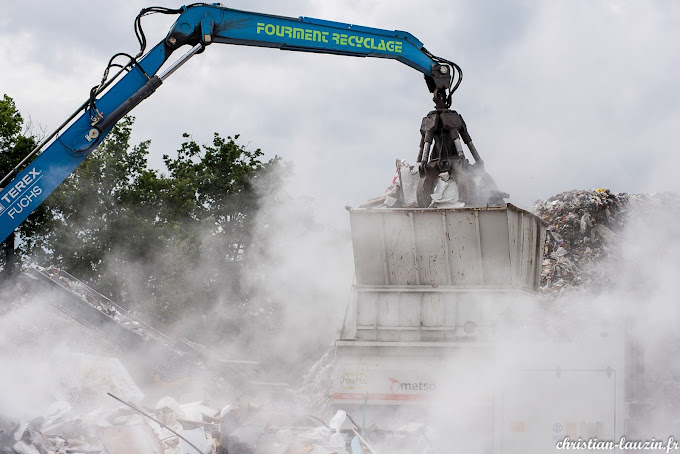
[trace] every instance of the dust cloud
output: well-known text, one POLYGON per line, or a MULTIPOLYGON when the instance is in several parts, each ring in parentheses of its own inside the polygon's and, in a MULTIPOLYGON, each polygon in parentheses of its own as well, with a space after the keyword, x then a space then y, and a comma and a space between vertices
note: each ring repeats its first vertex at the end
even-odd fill
MULTIPOLYGON (((553 451, 557 442, 570 435, 616 440, 623 435, 640 440, 669 438, 677 427, 680 404, 680 336, 677 328, 680 312, 677 278, 680 273, 680 229, 677 209, 651 202, 631 206, 626 227, 609 246, 609 258, 599 263, 597 272, 612 278, 604 283, 525 299, 480 296, 480 307, 493 309, 481 316, 492 321, 483 342, 459 343, 452 353, 425 372, 437 386, 436 403, 430 407, 404 406, 398 421, 405 437, 399 441, 374 439, 374 446, 382 452, 451 452, 451 447, 470 453, 506 452, 541 453, 553 451), (629 422, 607 422, 605 413, 624 401, 634 406, 620 415, 629 422)), ((350 297, 353 269, 349 232, 317 224, 310 201, 290 196, 287 189, 265 180, 260 185, 260 204, 254 239, 242 285, 251 289, 247 307, 232 304, 227 294, 207 311, 172 328, 179 334, 202 330, 211 321, 240 320, 242 336, 208 346, 223 358, 257 360, 267 369, 268 379, 297 385, 313 363, 334 345, 350 297)), ((111 389, 133 401, 141 401, 145 396, 134 384, 143 373, 135 369, 136 360, 118 347, 96 339, 47 303, 48 297, 34 294, 31 302, 22 302, 20 297, 2 298, 7 310, 0 317, 0 415, 24 420, 51 412, 56 401, 78 402, 78 388, 85 406, 105 405, 97 395, 111 389), (118 359, 108 363, 109 378, 92 378, 99 386, 85 388, 73 376, 87 374, 94 355, 118 359), (119 366, 121 362, 130 369, 129 375, 119 366)), ((335 373, 322 363, 312 370, 318 383, 329 384, 321 375, 335 373)), ((205 263, 191 271, 195 277, 213 264, 205 263)), ((145 273, 141 266, 133 273, 145 273)))
POLYGON ((520 318, 510 317, 501 321, 491 343, 480 347, 462 347, 431 375, 440 384, 435 404, 425 419, 431 432, 427 439, 430 452, 449 452, 454 446, 464 452, 519 452, 533 454, 559 451, 557 443, 569 436, 571 440, 620 441, 621 437, 636 441, 677 439, 680 410, 680 336, 677 328, 680 312, 677 278, 680 272, 680 228, 677 207, 662 204, 659 197, 652 196, 641 203, 632 201, 626 227, 609 246, 609 258, 602 260, 593 271, 606 278, 582 288, 564 289, 556 295, 543 294, 536 297, 534 310, 520 318))

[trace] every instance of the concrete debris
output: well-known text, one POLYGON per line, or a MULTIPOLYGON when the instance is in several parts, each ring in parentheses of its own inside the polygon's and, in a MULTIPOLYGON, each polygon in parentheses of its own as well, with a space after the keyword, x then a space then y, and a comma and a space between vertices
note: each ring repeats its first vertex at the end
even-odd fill
POLYGON ((165 450, 158 437, 148 425, 142 423, 130 425, 102 427, 97 430, 97 434, 102 443, 106 448, 108 454, 134 454, 157 453, 163 453, 165 450))
POLYGON ((108 403, 107 391, 119 396, 125 400, 137 403, 142 401, 144 394, 135 383, 127 370, 117 358, 105 358, 81 353, 59 352, 53 354, 49 361, 49 369, 52 375, 52 393, 60 402, 55 403, 52 408, 57 415, 66 413, 70 408, 65 407, 72 404, 82 407, 100 406, 108 403))
MULTIPOLYGON (((152 412, 153 416, 165 425, 136 414, 127 407, 108 407, 84 414, 72 411, 62 412, 48 419, 41 417, 15 425, 16 431, 11 439, 6 436, 6 428, 0 429, 0 452, 14 452, 22 454, 47 453, 61 454, 75 453, 142 454, 150 453, 169 454, 182 454, 196 452, 196 446, 203 454, 217 454, 219 446, 219 435, 218 424, 206 424, 202 421, 179 420, 175 412, 182 412, 181 406, 172 404, 172 409, 163 403, 158 410, 152 412), (170 427, 191 443, 189 444, 164 426, 170 427), (10 446, 13 451, 6 451, 10 446)), ((202 407, 214 417, 219 411, 202 407)))
POLYGON ((19 454, 40 454, 40 452, 37 448, 22 441, 18 441, 13 447, 14 450, 19 454))
POLYGON ((103 376, 108 373, 124 377, 129 377, 123 366, 106 358, 96 358, 86 355, 81 359, 88 367, 78 367, 71 384, 81 392, 61 392, 56 401, 45 410, 41 416, 21 421, 14 421, 0 415, 0 452, 27 454, 107 453, 112 454, 185 454, 198 452, 204 454, 276 454, 287 453, 350 454, 352 435, 351 429, 347 429, 348 417, 344 411, 338 411, 327 423, 315 417, 290 413, 293 402, 256 402, 244 395, 227 405, 213 406, 206 400, 183 402, 174 396, 163 396, 153 405, 143 404, 145 397, 133 382, 127 383, 129 389, 118 386, 118 390, 135 400, 134 405, 112 394, 108 402, 102 400, 100 394, 106 395, 105 389, 110 386, 112 390, 117 381, 103 376), (100 364, 102 369, 97 373, 90 373, 100 364), (65 397, 71 397, 75 401, 69 402, 65 397))

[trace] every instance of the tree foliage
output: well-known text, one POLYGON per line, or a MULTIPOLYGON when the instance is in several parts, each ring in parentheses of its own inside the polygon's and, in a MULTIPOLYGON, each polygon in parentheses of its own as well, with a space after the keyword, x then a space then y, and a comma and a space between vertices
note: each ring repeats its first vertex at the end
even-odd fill
POLYGON ((221 299, 245 300, 248 292, 240 284, 244 258, 251 246, 254 218, 258 205, 253 185, 260 174, 279 161, 261 162, 261 150, 250 150, 237 142, 238 136, 224 138, 216 133, 211 144, 200 145, 188 135, 175 156, 163 155, 166 171, 162 172, 148 168, 149 141, 132 146, 130 142, 133 119, 128 117, 116 125, 105 141, 44 203, 51 216, 50 229, 37 239, 41 247, 34 256, 37 263, 49 263, 62 268, 128 308, 149 313, 157 323, 171 323, 193 314, 200 314, 221 299))
POLYGON ((149 216, 154 217, 146 208, 154 209, 154 204, 134 203, 137 199, 135 192, 142 189, 141 183, 148 180, 152 182, 157 178, 155 171, 147 169, 148 140, 130 148, 132 119, 126 118, 117 125, 102 145, 97 148, 65 181, 44 203, 52 216, 50 230, 40 240, 42 248, 36 256, 39 262, 49 262, 68 271, 89 283, 101 283, 103 291, 117 295, 114 282, 101 279, 103 266, 107 266, 111 255, 123 267, 129 262, 144 261, 159 244, 159 239, 149 224, 149 216), (119 248, 122 254, 113 255, 119 248))
MULTIPOLYGON (((24 129, 24 121, 13 99, 5 94, 0 101, 0 175, 4 176, 11 172, 36 145, 36 140, 30 133, 24 129)), ((35 244, 32 240, 48 219, 46 211, 42 208, 37 210, 18 228, 17 232, 22 240, 18 242, 18 248, 15 254, 20 258, 30 253, 34 248, 35 244)), ((11 257, 14 246, 14 240, 11 236, 5 243, 0 254, 0 266, 8 272, 6 258, 11 257)), ((10 262, 9 267, 15 267, 10 262)))

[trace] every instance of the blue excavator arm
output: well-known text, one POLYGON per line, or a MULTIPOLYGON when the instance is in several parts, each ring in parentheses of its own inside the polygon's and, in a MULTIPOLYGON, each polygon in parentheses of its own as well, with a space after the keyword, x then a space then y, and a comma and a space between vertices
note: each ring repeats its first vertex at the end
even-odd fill
POLYGON ((462 75, 458 66, 451 62, 431 55, 413 35, 402 31, 391 31, 303 17, 293 18, 233 10, 217 4, 195 4, 175 10, 160 8, 148 8, 142 11, 134 23, 142 49, 136 58, 125 54, 130 60, 110 81, 107 73, 113 65, 111 60, 101 84, 92 89, 90 98, 56 131, 40 145, 9 174, 0 183, 0 241, 6 239, 77 167, 103 140, 117 122, 156 90, 168 76, 193 55, 201 52, 212 43, 218 43, 279 48, 283 50, 311 52, 362 57, 377 57, 397 60, 423 73, 438 109, 449 108, 451 94, 459 85, 462 75), (146 40, 139 24, 140 17, 153 12, 175 13, 180 14, 165 39, 142 56, 146 40), (159 71, 176 49, 187 45, 192 46, 190 50, 160 74, 159 71), (39 152, 49 142, 49 147, 39 152))

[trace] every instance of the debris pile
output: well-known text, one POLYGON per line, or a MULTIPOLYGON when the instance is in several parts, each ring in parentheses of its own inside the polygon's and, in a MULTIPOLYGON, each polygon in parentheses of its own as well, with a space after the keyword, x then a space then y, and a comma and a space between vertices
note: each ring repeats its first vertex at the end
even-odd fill
POLYGON ((174 339, 157 330, 63 270, 54 267, 44 268, 35 266, 23 274, 34 283, 39 283, 41 288, 49 290, 49 299, 54 306, 82 324, 102 334, 135 356, 148 366, 161 381, 172 382, 196 376, 209 377, 210 386, 224 391, 241 385, 252 379, 260 373, 260 365, 254 361, 224 359, 215 355, 203 346, 184 339, 174 339))
POLYGON ((609 267, 601 266, 603 260, 615 258, 619 250, 619 237, 633 212, 644 213, 645 209, 656 207, 671 208, 680 206, 680 196, 668 193, 645 195, 612 192, 608 189, 601 189, 591 190, 574 190, 561 193, 543 201, 537 201, 532 209, 547 225, 547 230, 541 281, 541 289, 547 292, 558 292, 563 289, 590 285, 605 286, 614 283, 615 276, 610 275, 609 267))
POLYGON ((331 405, 332 399, 333 378, 335 363, 335 349, 329 349, 323 356, 312 365, 303 379, 303 383, 296 396, 298 401, 307 408, 314 409, 317 414, 322 415, 328 415, 332 413, 331 405))
MULTIPOLYGON (((214 386, 212 376, 199 375, 171 382, 155 378, 152 383, 142 374, 139 388, 120 360, 113 357, 71 352, 58 346, 43 362, 35 362, 29 369, 39 371, 44 377, 37 386, 31 386, 30 392, 41 397, 30 399, 35 405, 22 405, 20 396, 10 399, 0 398, 0 429, 0 453, 60 454, 77 453, 139 454, 152 452, 170 454, 202 452, 214 454, 285 453, 347 454, 351 452, 350 443, 355 436, 350 428, 335 428, 332 424, 309 415, 303 410, 287 384, 255 381, 256 377, 236 377, 240 371, 236 362, 221 370, 220 378, 238 386, 214 386)), ((84 299, 90 287, 76 285, 60 272, 57 281, 84 299)), ((87 303, 77 307, 80 315, 94 307, 87 303)), ((126 315, 114 305, 115 314, 126 315)), ((64 322, 74 323, 72 318, 65 317, 64 322)), ((32 293, 25 293, 27 304, 32 293)), ((44 349, 44 345, 38 342, 38 349, 44 349)))
POLYGON ((382 196, 370 200, 359 206, 363 208, 414 208, 418 207, 439 208, 461 208, 465 206, 499 206, 504 205, 503 198, 509 197, 508 193, 499 192, 490 176, 481 167, 478 171, 466 173, 460 171, 456 181, 456 173, 442 172, 434 178, 421 178, 419 166, 410 165, 404 160, 397 159, 396 164, 396 173, 390 185, 382 196))
POLYGON ((159 401, 154 409, 139 410, 134 404, 102 407, 86 413, 66 401, 55 401, 43 416, 18 422, 0 418, 0 452, 13 452, 21 454, 52 453, 56 454, 77 453, 139 454, 146 453, 184 454, 189 452, 216 453, 219 445, 219 410, 212 410, 204 401, 180 405, 172 398, 166 397, 159 401))
POLYGON ((140 336, 145 340, 153 339, 169 347, 176 348, 174 341, 145 323, 106 297, 97 292, 65 271, 53 266, 46 268, 35 266, 35 270, 47 276, 60 285, 79 296, 82 300, 87 302, 101 312, 140 336))
MULTIPOLYGON (((331 454, 368 453, 373 452, 368 441, 358 433, 358 426, 347 429, 348 418, 344 411, 338 411, 328 423, 312 416, 291 413, 292 405, 282 406, 272 402, 254 403, 243 397, 228 405, 213 407, 209 401, 197 401, 181 404, 174 397, 164 396, 155 405, 145 406, 140 403, 141 397, 129 402, 112 393, 105 393, 112 403, 86 411, 84 405, 73 405, 67 400, 57 400, 40 416, 24 420, 13 420, 0 415, 0 452, 24 454, 61 454, 74 453, 142 454, 151 453, 176 454, 198 453, 209 454, 273 454, 288 453, 331 454)), ((89 389, 93 384, 84 380, 82 389, 89 389)))
MULTIPOLYGON (((360 206, 360 208, 412 208, 418 206, 417 195, 419 179, 420 178, 418 167, 409 165, 405 160, 396 160, 396 172, 391 183, 381 196, 369 200, 360 206)), ((454 182, 451 186, 452 189, 456 186, 454 182)), ((456 192, 456 203, 457 201, 457 190, 456 192)))

